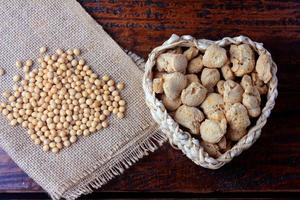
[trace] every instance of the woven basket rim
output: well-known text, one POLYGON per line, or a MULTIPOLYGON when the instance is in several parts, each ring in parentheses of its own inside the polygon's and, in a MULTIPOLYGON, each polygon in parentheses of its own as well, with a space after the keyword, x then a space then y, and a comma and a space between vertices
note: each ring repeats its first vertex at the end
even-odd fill
POLYGON ((180 36, 173 34, 170 38, 161 45, 153 49, 149 55, 145 67, 145 72, 143 78, 143 87, 145 95, 145 100, 147 105, 150 109, 153 119, 160 125, 161 129, 167 136, 172 147, 179 149, 196 164, 209 169, 218 169, 248 148, 260 137, 262 127, 264 126, 275 104, 275 100, 278 94, 277 88, 278 82, 276 74, 277 72, 277 66, 271 57, 272 61, 272 69, 271 67, 272 77, 268 84, 267 102, 262 110, 261 114, 257 120, 255 125, 250 128, 246 135, 242 138, 229 150, 224 153, 218 158, 214 158, 208 155, 200 144, 199 140, 195 138, 188 132, 181 130, 179 126, 168 113, 161 101, 156 98, 155 94, 152 90, 152 69, 155 65, 156 57, 161 53, 168 49, 178 46, 182 46, 187 47, 194 46, 202 52, 211 44, 214 43, 223 47, 232 44, 236 44, 245 43, 250 45, 254 51, 255 51, 259 54, 266 53, 271 56, 272 55, 264 48, 262 43, 255 42, 245 36, 240 36, 232 38, 228 37, 216 41, 204 39, 196 39, 189 35, 180 36))

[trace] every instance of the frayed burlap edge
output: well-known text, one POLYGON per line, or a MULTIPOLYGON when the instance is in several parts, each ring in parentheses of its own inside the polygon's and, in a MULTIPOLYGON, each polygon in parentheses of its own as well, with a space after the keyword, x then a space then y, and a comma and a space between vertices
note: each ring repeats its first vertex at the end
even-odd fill
POLYGON ((67 199, 75 199, 80 196, 84 194, 92 193, 94 188, 95 189, 99 188, 103 185, 116 176, 120 175, 127 169, 135 163, 140 159, 148 154, 148 152, 153 152, 167 140, 166 136, 159 130, 158 131, 156 126, 152 126, 149 130, 145 131, 144 137, 140 138, 139 141, 135 141, 133 146, 127 145, 121 153, 117 155, 118 159, 114 160, 110 160, 103 165, 95 166, 97 170, 88 170, 86 171, 89 175, 80 179, 77 185, 74 185, 66 190, 63 194, 55 194, 51 197, 58 200, 61 196, 67 199), (150 136, 148 135, 153 134, 150 136), (108 167, 105 166, 112 166, 108 167))

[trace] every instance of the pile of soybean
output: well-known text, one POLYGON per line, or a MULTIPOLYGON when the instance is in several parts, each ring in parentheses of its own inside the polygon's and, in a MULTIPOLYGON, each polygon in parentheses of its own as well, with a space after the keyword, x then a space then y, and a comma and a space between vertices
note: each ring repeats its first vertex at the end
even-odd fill
MULTIPOLYGON (((3 94, 7 101, 0 103, 0 110, 5 117, 9 120, 12 126, 20 125, 28 129, 28 135, 36 145, 41 145, 44 152, 50 151, 57 154, 62 148, 67 147, 76 142, 79 136, 87 136, 109 126, 108 118, 113 112, 119 119, 123 118, 126 110, 126 103, 119 92, 124 89, 125 85, 123 82, 117 83, 109 76, 105 75, 101 78, 95 73, 91 69, 84 59, 79 57, 81 53, 79 49, 69 49, 65 51, 61 49, 57 49, 53 55, 45 54, 48 48, 40 47, 40 56, 37 60, 39 66, 35 69, 31 69, 33 65, 33 60, 29 59, 23 63, 20 61, 16 61, 16 66, 24 71, 24 79, 18 74, 13 77, 15 84, 12 91, 4 91, 3 94)), ((5 70, 0 67, 0 76, 5 76, 5 70)))

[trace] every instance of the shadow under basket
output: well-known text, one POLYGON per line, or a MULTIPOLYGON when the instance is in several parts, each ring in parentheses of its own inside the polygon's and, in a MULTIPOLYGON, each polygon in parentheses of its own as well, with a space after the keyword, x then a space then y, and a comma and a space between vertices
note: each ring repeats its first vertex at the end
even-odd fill
POLYGON ((145 95, 145 100, 147 105, 150 109, 153 119, 159 124, 162 131, 168 138, 171 145, 177 149, 179 149, 196 164, 209 169, 218 169, 248 148, 261 136, 261 130, 267 121, 275 104, 275 100, 278 94, 277 87, 278 82, 276 77, 277 67, 273 60, 271 69, 272 77, 268 84, 268 89, 266 102, 260 115, 257 120, 248 131, 248 133, 237 142, 232 148, 216 158, 211 157, 202 147, 199 140, 191 136, 189 132, 182 130, 169 114, 160 100, 156 98, 155 94, 152 89, 152 80, 153 74, 152 70, 156 63, 156 58, 167 50, 177 47, 190 47, 194 46, 200 50, 200 52, 204 52, 207 48, 209 46, 214 43, 222 47, 228 46, 232 44, 239 44, 244 43, 250 45, 255 52, 259 55, 265 53, 269 55, 271 54, 264 48, 262 43, 258 43, 253 41, 247 37, 243 36, 235 37, 234 38, 226 37, 218 41, 214 41, 203 39, 196 39, 191 36, 187 35, 181 37, 174 34, 160 46, 156 47, 149 55, 148 59, 145 65, 145 71, 143 79, 143 87, 145 95))

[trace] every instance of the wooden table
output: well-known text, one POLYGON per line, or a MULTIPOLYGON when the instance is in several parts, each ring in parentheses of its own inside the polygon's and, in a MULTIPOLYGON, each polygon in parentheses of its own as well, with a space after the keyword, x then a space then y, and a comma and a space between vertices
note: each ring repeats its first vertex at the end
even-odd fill
MULTIPOLYGON (((99 192, 129 191, 134 192, 146 191, 151 192, 189 192, 206 195, 213 194, 253 194, 269 192, 300 192, 300 184, 300 71, 300 2, 243 1, 239 2, 206 1, 201 4, 198 0, 192 1, 156 1, 152 0, 138 1, 124 1, 112 0, 108 1, 80 0, 82 5, 104 28, 121 46, 134 52, 145 58, 152 48, 159 45, 173 33, 181 35, 189 34, 199 38, 217 39, 227 36, 247 35, 256 41, 263 42, 265 46, 272 54, 275 61, 278 65, 279 93, 275 108, 267 124, 262 131, 262 136, 254 146, 235 159, 231 163, 216 171, 208 170, 195 165, 180 152, 173 149, 167 143, 153 154, 141 160, 122 175, 116 178, 99 190, 99 192)), ((41 188, 21 170, 16 165, 4 152, 0 150, 0 192, 10 192, 14 196, 21 193, 30 192, 46 197, 41 188)))

